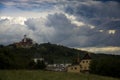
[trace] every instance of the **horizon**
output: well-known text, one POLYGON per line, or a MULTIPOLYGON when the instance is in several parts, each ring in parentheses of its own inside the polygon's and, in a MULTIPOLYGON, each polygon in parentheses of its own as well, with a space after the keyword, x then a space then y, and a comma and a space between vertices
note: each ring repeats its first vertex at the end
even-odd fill
POLYGON ((32 38, 35 42, 40 43, 44 43, 51 42, 51 43, 63 45, 68 47, 75 48, 92 52, 96 53, 115 54, 120 55, 120 26, 120 1, 118 0, 73 0, 75 1, 69 0, 34 0, 36 1, 30 0, 0 0, 0 44, 6 45, 11 44, 11 43, 20 41, 23 37, 24 34, 28 35, 28 37, 32 38))

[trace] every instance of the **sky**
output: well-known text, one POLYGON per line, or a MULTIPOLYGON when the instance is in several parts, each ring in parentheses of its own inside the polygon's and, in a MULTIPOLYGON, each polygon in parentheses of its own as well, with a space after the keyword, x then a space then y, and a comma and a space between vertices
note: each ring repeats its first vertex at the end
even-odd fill
POLYGON ((19 42, 23 37, 25 34, 36 42, 39 43, 43 43, 50 42, 54 44, 58 44, 73 48, 75 48, 97 53, 116 54, 120 55, 120 5, 120 1, 118 0, 0 0, 0 44, 2 44, 6 45, 11 44, 15 42, 19 42))

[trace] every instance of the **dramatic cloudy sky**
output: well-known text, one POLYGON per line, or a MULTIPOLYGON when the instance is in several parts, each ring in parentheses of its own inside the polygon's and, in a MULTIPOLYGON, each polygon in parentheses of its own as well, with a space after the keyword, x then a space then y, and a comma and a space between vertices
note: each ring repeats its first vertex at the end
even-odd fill
POLYGON ((98 52, 102 53, 103 52, 109 54, 120 54, 120 1, 118 0, 0 0, 0 44, 5 44, 5 45, 20 41, 23 37, 24 34, 31 38, 36 42, 40 43, 49 42, 66 46, 80 49, 98 53, 98 52))

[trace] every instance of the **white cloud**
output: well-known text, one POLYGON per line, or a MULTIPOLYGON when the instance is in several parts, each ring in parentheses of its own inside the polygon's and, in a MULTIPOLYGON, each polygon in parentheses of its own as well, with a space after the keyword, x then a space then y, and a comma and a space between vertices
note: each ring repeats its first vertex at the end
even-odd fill
POLYGON ((99 30, 99 32, 103 32, 105 30, 99 30))
POLYGON ((108 30, 108 33, 111 34, 115 34, 116 30, 108 30))
POLYGON ((24 17, 14 17, 2 16, 1 18, 0 16, 0 20, 3 20, 8 19, 10 24, 19 24, 24 25, 24 23, 27 19, 24 17))
POLYGON ((72 23, 78 26, 78 27, 86 25, 82 22, 76 21, 72 21, 72 23))
POLYGON ((54 34, 54 28, 52 27, 45 26, 46 22, 46 18, 43 17, 39 18, 33 18, 17 17, 4 17, 6 16, 0 18, 0 25, 1 23, 0 28, 0 43, 4 44, 8 44, 21 40, 22 36, 25 34, 26 34, 30 37, 34 39, 33 40, 39 43, 43 42, 47 42, 47 40, 51 39, 54 34))
POLYGON ((90 24, 90 28, 93 29, 96 27, 92 25, 91 26, 90 24))
POLYGON ((75 26, 81 27, 87 24, 83 23, 85 22, 79 21, 77 20, 76 16, 67 14, 68 13, 62 13, 72 22, 70 23, 77 25, 75 26))
MULTIPOLYGON (((37 42, 39 43, 46 42, 50 41, 50 42, 63 44, 64 45, 71 46, 68 44, 66 44, 70 42, 71 43, 70 41, 74 41, 74 42, 74 43, 78 42, 82 44, 83 46, 85 42, 86 42, 84 38, 88 38, 85 36, 77 37, 76 35, 80 30, 81 29, 77 27, 80 26, 86 25, 87 27, 87 25, 82 22, 78 22, 79 23, 82 23, 83 25, 79 25, 73 24, 74 20, 75 21, 77 22, 78 21, 77 20, 73 18, 71 20, 71 15, 67 16, 65 15, 67 14, 61 13, 57 13, 53 14, 48 14, 48 16, 42 16, 38 18, 34 17, 33 18, 19 17, 10 17, 4 16, 0 18, 0 23, 1 23, 0 27, 0 31, 1 35, 0 35, 4 42, 5 43, 11 43, 15 41, 16 35, 18 36, 19 34, 19 38, 16 40, 20 40, 21 37, 25 34, 29 35, 32 38, 37 42), (15 37, 11 39, 11 41, 7 40, 6 40, 8 36, 15 37), (72 34, 74 38, 75 36, 75 39, 73 40, 71 37, 72 34), (78 38, 82 40, 78 41, 78 38), (3 37, 4 35, 4 39, 3 37)), ((82 30, 81 32, 83 32, 82 30)))

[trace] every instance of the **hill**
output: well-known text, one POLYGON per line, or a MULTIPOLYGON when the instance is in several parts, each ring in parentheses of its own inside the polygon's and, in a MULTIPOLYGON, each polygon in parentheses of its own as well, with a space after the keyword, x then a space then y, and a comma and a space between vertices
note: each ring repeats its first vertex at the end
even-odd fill
POLYGON ((53 44, 49 43, 45 43, 43 44, 37 45, 30 48, 18 48, 13 45, 3 46, 0 47, 0 66, 1 64, 0 68, 2 69, 6 69, 7 68, 11 69, 18 68, 16 69, 23 68, 27 68, 28 66, 28 65, 33 58, 38 58, 42 57, 46 59, 45 60, 49 63, 72 63, 73 59, 77 59, 76 58, 79 53, 81 58, 85 53, 89 53, 87 51, 75 50, 77 49, 70 48, 60 45, 53 44))

